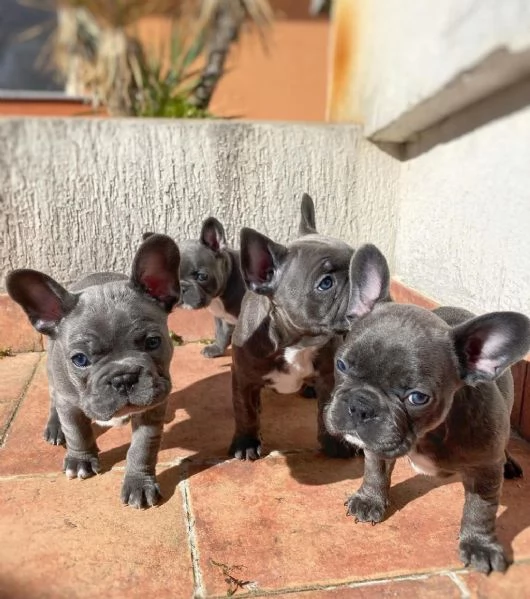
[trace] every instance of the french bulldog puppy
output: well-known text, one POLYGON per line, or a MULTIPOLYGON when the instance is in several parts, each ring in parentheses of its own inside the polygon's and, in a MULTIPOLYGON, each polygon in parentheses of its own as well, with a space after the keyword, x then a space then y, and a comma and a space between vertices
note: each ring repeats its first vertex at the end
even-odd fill
POLYGON ((388 505, 392 471, 397 457, 406 456, 415 470, 426 474, 444 476, 460 474, 465 488, 465 501, 460 533, 460 557, 464 563, 484 572, 505 571, 509 562, 495 532, 495 523, 504 472, 507 477, 521 475, 521 469, 506 451, 510 433, 510 414, 513 402, 513 382, 509 366, 524 357, 530 348, 530 320, 523 315, 513 312, 496 312, 477 317, 462 309, 444 307, 431 311, 411 305, 389 303, 389 270, 385 258, 374 245, 366 245, 359 249, 352 261, 350 275, 351 289, 348 313, 353 325, 336 355, 336 383, 331 400, 325 410, 325 423, 331 434, 340 434, 351 444, 364 450, 365 458, 364 479, 359 491, 347 501, 348 513, 359 521, 376 523, 383 519, 388 505))
POLYGON ((190 309, 207 308, 215 318, 215 341, 204 347, 201 353, 206 357, 211 358, 222 356, 231 342, 232 334, 240 312, 242 300, 246 290, 239 266, 239 252, 228 247, 224 228, 216 218, 210 217, 203 222, 199 240, 188 240, 180 243, 181 255, 181 284, 182 294, 180 307, 190 309))
POLYGON ((310 196, 304 195, 301 208, 300 238, 286 246, 277 243, 253 229, 245 228, 241 230, 241 269, 247 289, 232 340, 233 363, 232 368, 232 389, 236 428, 229 454, 239 459, 255 460, 261 456, 260 419, 260 392, 263 387, 271 387, 279 393, 295 393, 301 389, 305 381, 315 382, 319 405, 318 438, 327 455, 346 457, 355 454, 355 448, 349 448, 340 438, 332 437, 325 429, 322 418, 322 408, 328 401, 334 382, 333 369, 333 355, 337 342, 337 335, 344 333, 348 326, 346 315, 349 294, 348 273, 353 249, 344 242, 318 234, 314 228, 314 206, 310 196))
POLYGON ((33 270, 14 270, 7 277, 7 292, 25 311, 34 327, 49 338, 47 367, 51 400, 50 414, 44 437, 52 444, 66 443, 64 470, 67 477, 85 479, 99 472, 98 450, 91 424, 93 420, 106 427, 121 424, 129 418, 132 423, 132 440, 127 455, 127 465, 121 492, 122 502, 137 508, 155 505, 161 497, 155 471, 167 400, 171 387, 169 368, 173 350, 167 326, 167 316, 179 298, 179 251, 172 239, 162 235, 153 235, 142 244, 134 258, 131 277, 113 273, 101 273, 88 276, 72 286, 68 291, 47 275, 33 270))

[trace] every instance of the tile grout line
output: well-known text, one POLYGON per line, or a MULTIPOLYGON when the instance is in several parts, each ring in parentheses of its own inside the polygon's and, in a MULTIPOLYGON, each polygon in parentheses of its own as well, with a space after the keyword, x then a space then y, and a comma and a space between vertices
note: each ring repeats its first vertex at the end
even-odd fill
MULTIPOLYGON (((160 462, 156 464, 156 468, 162 470, 173 467, 181 467, 185 465, 208 466, 214 466, 237 460, 234 458, 224 458, 215 456, 208 458, 202 458, 195 460, 192 455, 183 457, 177 457, 173 460, 160 462)), ((50 472, 36 472, 32 473, 0 475, 0 482, 4 480, 11 480, 19 478, 38 478, 56 475, 62 471, 52 471, 50 472)), ((283 451, 273 451, 260 459, 265 460, 269 458, 275 458, 298 454, 313 454, 319 450, 310 449, 295 449, 283 451)), ((122 466, 112 466, 109 470, 105 470, 102 474, 113 472, 121 472, 125 471, 126 465, 122 466)))
POLYGON ((458 576, 459 571, 456 572, 452 571, 448 571, 443 573, 446 576, 457 586, 460 591, 462 599, 468 599, 472 596, 464 580, 458 576))
MULTIPOLYGON (((260 591, 256 590, 239 594, 242 599, 249 597, 272 597, 280 595, 285 595, 297 593, 306 593, 317 591, 329 591, 345 589, 354 589, 380 585, 384 585, 390 583, 427 580, 438 577, 447 576, 450 572, 445 570, 414 574, 400 575, 394 577, 378 578, 353 582, 352 581, 332 584, 312 584, 305 586, 300 586, 267 590, 260 591)), ((217 595, 208 596, 208 599, 221 599, 227 595, 217 595)), ((469 597, 469 594, 464 597, 469 597)))
MULTIPOLYGON (((5 429, 0 438, 0 448, 3 448, 8 437, 9 430, 19 411, 19 410, 25 399, 29 388, 35 376, 36 371, 45 357, 44 352, 39 358, 33 368, 28 379, 15 403, 15 407, 13 411, 6 424, 5 429)), ((39 351, 34 353, 40 353, 39 351)))
POLYGON ((205 592, 204 585, 200 563, 197 538, 195 532, 195 520, 192 512, 191 501, 188 479, 187 480, 188 470, 187 465, 184 461, 181 465, 184 471, 184 476, 177 485, 180 489, 185 518, 185 522, 189 549, 192 567, 194 586, 193 598, 200 598, 205 597, 205 592))
POLYGON ((54 472, 41 473, 27 474, 20 474, 6 475, 0 476, 0 484, 5 482, 9 482, 18 480, 22 480, 47 479, 57 477, 64 473, 60 471, 56 471, 54 472))

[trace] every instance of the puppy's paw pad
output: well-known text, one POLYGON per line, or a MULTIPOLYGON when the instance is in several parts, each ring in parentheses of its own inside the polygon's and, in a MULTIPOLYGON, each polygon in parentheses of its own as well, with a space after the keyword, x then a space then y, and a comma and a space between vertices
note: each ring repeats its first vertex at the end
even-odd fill
POLYGON ((224 355, 224 350, 214 343, 206 346, 200 351, 202 355, 207 358, 213 358, 220 357, 224 355))
POLYGON ((229 456, 242 460, 249 460, 253 461, 259 459, 262 453, 261 441, 257 438, 249 436, 243 436, 239 437, 235 437, 229 449, 229 456))
POLYGON ((492 571, 505 572, 510 563, 505 553, 503 548, 499 543, 485 540, 468 540, 460 542, 460 558, 466 567, 469 566, 481 572, 488 574, 492 571))
POLYGON ((83 458, 72 457, 67 455, 64 460, 63 470, 68 478, 71 479, 75 478, 84 479, 89 478, 99 473, 100 467, 99 458, 96 456, 87 456, 83 458))
POLYGON ((347 506, 347 515, 355 517, 356 521, 361 522, 371 522, 374 524, 382 521, 383 520, 387 505, 385 501, 381 499, 368 496, 357 493, 351 497, 345 502, 345 506, 347 506))
POLYGON ((66 442, 64 434, 61 426, 59 422, 55 423, 51 422, 53 423, 48 423, 43 433, 43 437, 46 442, 52 445, 61 445, 65 446, 66 442))
POLYGON ((323 453, 328 457, 346 459, 363 455, 362 449, 348 443, 341 438, 328 435, 321 437, 320 442, 323 453))
POLYGON ((126 475, 123 482, 121 492, 121 497, 122 503, 138 509, 154 506, 160 502, 161 496, 160 488, 154 476, 138 476, 126 475))

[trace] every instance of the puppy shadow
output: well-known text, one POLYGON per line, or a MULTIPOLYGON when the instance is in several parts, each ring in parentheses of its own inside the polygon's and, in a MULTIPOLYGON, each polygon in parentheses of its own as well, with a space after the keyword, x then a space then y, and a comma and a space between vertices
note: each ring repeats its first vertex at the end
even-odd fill
POLYGON ((389 505, 384 519, 385 521, 404 508, 415 501, 427 495, 436 489, 459 481, 458 476, 452 476, 444 478, 435 477, 419 474, 417 474, 411 477, 392 485, 391 486, 389 496, 389 505))
MULTIPOLYGON (((215 374, 200 379, 200 362, 196 381, 170 394, 159 458, 158 479, 165 502, 172 497, 179 482, 190 478, 197 473, 229 459, 228 450, 234 430, 234 421, 231 397, 231 376, 229 364, 222 363, 215 374)), ((358 489, 362 481, 364 466, 364 458, 335 459, 324 456, 317 443, 317 401, 296 395, 285 396, 266 390, 262 392, 262 428, 264 457, 273 452, 279 452, 283 457, 292 477, 302 485, 321 486, 343 481, 351 481, 350 496, 358 489)), ((530 524, 530 510, 528 506, 530 483, 525 478, 505 481, 497 525, 498 536, 508 551, 512 543, 530 524)), ((462 484, 456 477, 444 479, 411 474, 411 476, 392 484, 390 491, 390 504, 385 520, 392 518, 395 513, 441 486, 453 483, 462 484)), ((131 437, 130 426, 125 426, 116 444, 114 436, 108 440, 100 455, 103 471, 110 469, 125 459, 131 437)), ((519 441, 519 446, 512 448, 514 455, 522 464, 524 470, 530 473, 530 445, 519 441)), ((102 446, 106 435, 105 430, 97 428, 97 433, 102 446)), ((463 507, 463 492, 458 507, 458 525, 463 507)), ((530 537, 524 541, 530 547, 530 537)))
POLYGON ((360 456, 348 459, 334 458, 328 457, 320 450, 315 447, 314 451, 299 453, 285 453, 285 459, 291 475, 300 484, 306 486, 319 486, 332 484, 346 480, 351 481, 359 480, 359 486, 362 479, 364 468, 364 459, 360 456))
MULTIPOLYGON (((186 387, 171 393, 168 400, 164 429, 158 459, 160 465, 184 460, 216 463, 224 459, 228 459, 227 452, 232 436, 234 424, 230 390, 231 386, 231 376, 228 365, 221 373, 199 380, 186 387)), ((130 445, 131 433, 130 424, 121 428, 124 432, 116 433, 124 443, 111 445, 109 435, 109 448, 104 448, 100 454, 102 472, 108 471, 125 460, 130 445)), ((94 429, 100 446, 105 445, 106 430, 95 425, 94 429)), ((158 475, 159 479, 172 480, 172 466, 158 475)))
POLYGON ((501 509, 497 518, 496 529, 500 541, 507 550, 510 559, 514 558, 514 547, 528 555, 530 548, 530 509, 529 505, 530 489, 530 444, 519 440, 512 440, 509 449, 512 456, 522 465, 523 471, 522 477, 504 481, 500 503, 501 509), (524 537, 518 541, 518 537, 526 531, 524 537), (520 544, 521 550, 516 546, 520 544))

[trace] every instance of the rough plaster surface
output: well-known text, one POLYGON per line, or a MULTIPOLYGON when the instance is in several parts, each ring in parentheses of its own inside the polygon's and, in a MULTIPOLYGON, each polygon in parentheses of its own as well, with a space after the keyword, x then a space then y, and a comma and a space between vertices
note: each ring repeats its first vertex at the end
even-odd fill
POLYGON ((510 308, 530 313, 530 108, 492 122, 449 142, 431 147, 433 140, 424 139, 416 157, 401 163, 362 138, 358 127, 343 126, 230 122, 178 122, 74 119, 66 120, 40 119, 0 120, 0 286, 9 268, 30 267, 46 271, 64 284, 91 270, 127 270, 144 230, 164 231, 179 239, 197 236, 202 219, 213 213, 225 223, 231 242, 237 242, 238 229, 244 225, 256 227, 282 243, 296 235, 301 192, 309 191, 317 203, 317 223, 322 232, 341 237, 356 246, 368 240, 379 245, 389 259, 393 272, 407 285, 445 304, 462 305, 477 312, 510 308))
POLYGON ((376 141, 402 142, 451 114, 485 97, 530 75, 530 3, 519 0, 445 0, 441 2, 427 2, 423 0, 355 0, 347 12, 335 14, 347 21, 339 25, 352 49, 345 50, 340 44, 336 49, 333 87, 339 120, 363 120, 366 134, 376 141), (339 79, 351 80, 352 85, 339 85, 339 79), (350 59, 342 65, 345 51, 350 59))
POLYGON ((434 148, 402 164, 399 195, 401 199, 396 248, 396 273, 402 281, 442 303, 463 306, 476 312, 495 310, 519 310, 530 316, 530 107, 492 122, 468 134, 434 148))
POLYGON ((337 236, 353 244, 368 240, 379 244, 392 261, 395 236, 395 190, 398 166, 394 160, 362 139, 358 127, 321 125, 253 123, 247 122, 64 119, 2 119, 0 123, 0 288, 4 288, 5 273, 12 268, 29 267, 47 272, 65 284, 86 272, 97 270, 128 271, 133 254, 146 230, 168 233, 178 240, 198 236, 201 220, 213 214, 225 224, 230 242, 237 244, 240 226, 252 226, 283 243, 297 235, 300 197, 305 190, 315 198, 318 228, 324 233, 337 236))

